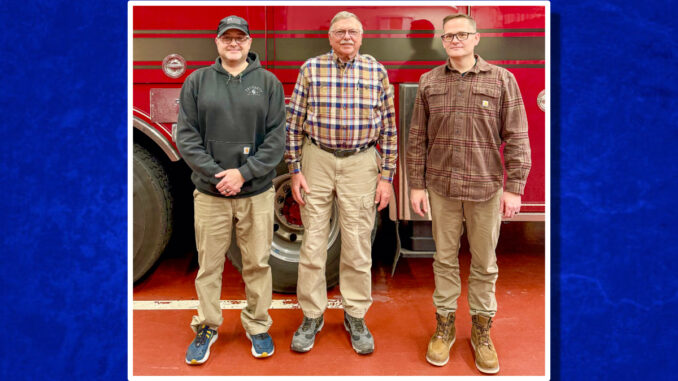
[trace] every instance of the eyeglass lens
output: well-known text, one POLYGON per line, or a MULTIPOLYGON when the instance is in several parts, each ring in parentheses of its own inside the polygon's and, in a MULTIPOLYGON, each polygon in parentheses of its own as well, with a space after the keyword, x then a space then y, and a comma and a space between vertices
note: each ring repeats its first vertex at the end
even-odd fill
POLYGON ((248 36, 244 36, 230 37, 223 36, 219 38, 222 42, 226 44, 230 44, 234 41, 236 41, 238 43, 242 43, 246 42, 249 38, 248 36))
POLYGON ((360 31, 351 29, 352 30, 337 30, 333 31, 333 34, 337 37, 342 37, 346 35, 347 34, 351 36, 351 37, 355 37, 359 35, 360 33, 360 31))
POLYGON ((450 33, 441 36, 444 41, 449 42, 453 41, 455 36, 456 36, 459 41, 463 41, 467 39, 471 33, 467 32, 459 32, 455 34, 450 33))

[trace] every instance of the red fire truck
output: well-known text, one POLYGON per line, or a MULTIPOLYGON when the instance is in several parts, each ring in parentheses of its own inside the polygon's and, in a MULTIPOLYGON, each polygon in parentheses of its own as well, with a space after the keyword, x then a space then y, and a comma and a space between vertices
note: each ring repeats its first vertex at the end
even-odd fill
MULTIPOLYGON (((361 20, 364 30, 361 53, 370 54, 385 66, 394 89, 399 139, 398 171, 394 180, 395 197, 378 220, 389 222, 393 228, 387 233, 395 248, 394 269, 399 256, 430 256, 435 249, 431 236, 430 216, 423 218, 413 213, 409 205, 405 163, 405 151, 412 107, 420 75, 445 61, 446 55, 440 40, 443 16, 455 13, 470 14, 476 20, 481 40, 475 51, 489 62, 506 68, 514 74, 519 84, 527 111, 532 152, 532 168, 528 177, 521 213, 511 221, 543 221, 545 210, 545 105, 546 52, 545 43, 546 11, 545 6, 282 6, 219 6, 131 5, 133 92, 132 128, 133 145, 133 268, 135 282, 149 270, 166 248, 172 234, 178 233, 177 223, 185 230, 192 228, 192 200, 188 166, 183 163, 173 139, 178 113, 178 95, 185 78, 196 69, 212 64, 217 56, 214 38, 219 20, 228 15, 238 15, 248 20, 253 41, 252 50, 259 54, 262 65, 275 74, 283 84, 286 96, 291 94, 301 65, 306 59, 329 51, 328 32, 331 17, 341 10, 353 11, 361 20), (181 221, 176 216, 178 210, 183 210, 181 221)), ((295 292, 299 251, 304 232, 297 206, 291 197, 289 174, 282 162, 273 183, 276 189, 274 235, 270 258, 275 292, 295 292)), ((337 284, 340 247, 339 231, 336 218, 332 218, 328 252, 327 274, 328 286, 337 284)), ((234 241, 227 255, 237 268, 241 268, 240 253, 234 241)))

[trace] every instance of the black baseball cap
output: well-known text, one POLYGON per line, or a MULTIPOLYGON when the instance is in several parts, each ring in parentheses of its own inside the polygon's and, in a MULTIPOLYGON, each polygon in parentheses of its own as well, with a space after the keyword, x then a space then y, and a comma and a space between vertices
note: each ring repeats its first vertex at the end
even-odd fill
POLYGON ((249 31, 248 24, 246 20, 240 17, 233 15, 223 18, 220 22, 217 31, 217 37, 219 37, 226 31, 231 29, 235 29, 239 30, 243 32, 249 36, 249 31))

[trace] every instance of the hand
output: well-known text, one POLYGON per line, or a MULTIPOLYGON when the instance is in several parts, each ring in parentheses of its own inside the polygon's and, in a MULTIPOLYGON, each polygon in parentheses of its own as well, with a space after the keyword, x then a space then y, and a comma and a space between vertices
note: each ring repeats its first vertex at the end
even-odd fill
POLYGON ((385 208, 388 204, 392 193, 391 190, 392 187, 390 182, 387 181, 380 178, 377 185, 375 199, 375 204, 378 204, 377 211, 380 211, 385 208))
POLYGON ((500 201, 500 214, 507 218, 511 218, 520 211, 521 203, 521 195, 514 193, 505 191, 502 195, 500 201))
POLYGON ((238 169, 229 169, 224 171, 220 172, 215 175, 216 178, 221 178, 221 180, 216 187, 222 195, 227 196, 233 196, 239 193, 243 184, 245 181, 242 175, 238 169))
POLYGON ((301 187, 307 195, 311 193, 310 189, 307 184, 304 175, 300 172, 291 175, 292 183, 292 195, 294 199, 298 204, 303 206, 306 204, 302 198, 300 191, 301 187))
POLYGON ((425 189, 410 189, 410 199, 412 208, 415 213, 423 217, 427 214, 429 209, 428 206, 428 201, 425 189))

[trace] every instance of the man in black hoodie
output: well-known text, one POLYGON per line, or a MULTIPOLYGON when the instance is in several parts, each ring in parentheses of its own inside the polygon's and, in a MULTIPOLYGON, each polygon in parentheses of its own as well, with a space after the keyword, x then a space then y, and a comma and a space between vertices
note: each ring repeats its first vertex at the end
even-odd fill
POLYGON ((187 364, 202 364, 208 359, 210 346, 216 341, 218 328, 223 321, 220 305, 221 283, 226 253, 230 245, 231 229, 235 229, 243 263, 242 275, 246 286, 247 307, 242 310, 241 319, 247 338, 252 341, 252 354, 258 358, 271 356, 274 351, 273 341, 267 332, 272 323, 268 310, 272 296, 271 271, 268 262, 273 231, 274 195, 272 180, 275 176, 275 168, 282 158, 284 147, 285 105, 282 85, 274 75, 261 67, 257 54, 249 51, 252 43, 247 22, 238 16, 228 16, 220 21, 215 40, 219 55, 212 66, 198 69, 187 78, 181 90, 179 115, 177 129, 177 146, 182 156, 193 172, 191 178, 196 187, 194 198, 196 243, 199 257, 199 269, 195 283, 199 300, 198 315, 193 316, 191 326, 196 335, 186 354, 187 364))

